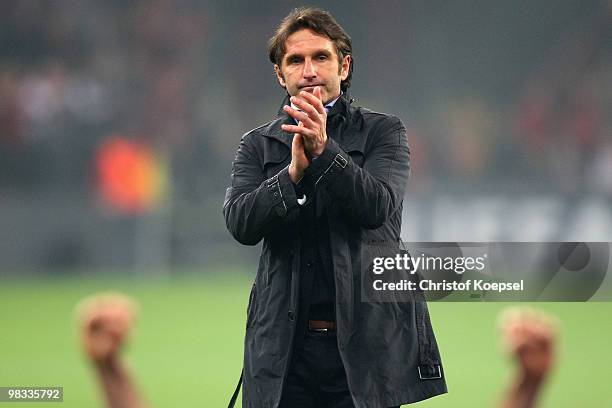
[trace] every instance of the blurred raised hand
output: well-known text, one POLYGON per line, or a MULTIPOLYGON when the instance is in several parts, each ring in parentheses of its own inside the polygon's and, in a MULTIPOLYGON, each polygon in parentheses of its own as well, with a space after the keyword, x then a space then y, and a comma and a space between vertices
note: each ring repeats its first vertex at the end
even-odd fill
POLYGON ((499 319, 503 345, 506 351, 517 363, 517 368, 511 385, 502 404, 503 408, 528 408, 535 407, 543 384, 554 366, 556 345, 559 323, 555 317, 538 310, 527 308, 511 308, 502 312, 499 319))
POLYGON ((146 406, 142 401, 133 379, 121 354, 122 347, 126 342, 134 326, 138 313, 138 305, 134 300, 125 295, 117 293, 103 293, 91 296, 81 301, 76 308, 77 323, 79 327, 82 346, 88 359, 92 362, 100 383, 108 408, 142 408, 146 406))

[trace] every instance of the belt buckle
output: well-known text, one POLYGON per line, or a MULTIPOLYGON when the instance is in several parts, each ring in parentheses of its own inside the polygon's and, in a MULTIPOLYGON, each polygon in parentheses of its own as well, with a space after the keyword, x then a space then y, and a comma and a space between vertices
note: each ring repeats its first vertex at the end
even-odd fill
POLYGON ((311 321, 309 319, 308 324, 308 330, 312 332, 323 333, 325 333, 333 331, 333 329, 332 328, 324 327, 314 327, 311 325, 311 321))
POLYGON ((318 332, 327 332, 330 330, 326 328, 310 328, 311 331, 318 332))

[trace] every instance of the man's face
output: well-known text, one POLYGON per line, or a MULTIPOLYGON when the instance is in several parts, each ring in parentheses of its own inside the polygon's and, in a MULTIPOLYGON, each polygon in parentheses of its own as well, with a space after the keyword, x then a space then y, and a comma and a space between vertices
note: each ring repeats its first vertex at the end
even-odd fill
POLYGON ((350 55, 345 56, 340 64, 334 43, 328 37, 319 35, 308 29, 302 29, 289 36, 285 43, 285 54, 282 59, 281 66, 275 65, 275 70, 280 85, 284 87, 291 96, 297 95, 303 90, 312 93, 315 86, 320 86, 321 92, 321 98, 324 104, 336 98, 340 93, 340 82, 348 77, 350 61, 350 55))

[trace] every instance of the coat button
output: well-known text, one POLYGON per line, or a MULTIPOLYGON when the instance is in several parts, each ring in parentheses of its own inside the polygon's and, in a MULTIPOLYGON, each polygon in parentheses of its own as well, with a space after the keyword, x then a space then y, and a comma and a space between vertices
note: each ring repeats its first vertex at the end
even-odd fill
POLYGON ((274 198, 278 198, 279 196, 278 192, 274 192, 273 195, 274 198))
POLYGON ((310 268, 313 266, 313 262, 312 261, 308 261, 306 265, 309 269, 310 268))
POLYGON ((290 321, 294 321, 294 312, 291 310, 289 310, 288 313, 288 317, 290 321))

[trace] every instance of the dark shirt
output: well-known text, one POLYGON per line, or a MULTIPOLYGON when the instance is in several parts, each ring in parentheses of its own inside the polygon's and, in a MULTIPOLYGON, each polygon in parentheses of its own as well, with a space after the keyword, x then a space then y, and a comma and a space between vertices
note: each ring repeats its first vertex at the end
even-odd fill
MULTIPOLYGON (((318 320, 335 321, 335 286, 329 238, 329 229, 326 213, 322 213, 318 220, 315 216, 315 199, 309 201, 301 207, 299 221, 301 247, 300 254, 300 293, 298 319, 298 328, 303 336, 308 320, 318 320)), ((296 190, 300 198, 299 186, 296 190)))
MULTIPOLYGON (((300 291, 298 321, 298 342, 302 339, 309 320, 316 320, 335 321, 335 285, 329 238, 329 226, 327 220, 327 215, 325 211, 317 218, 316 213, 316 197, 308 197, 305 203, 301 200, 305 193, 299 184, 294 186, 300 207, 300 234, 301 248, 300 257, 301 261, 300 270, 300 291)), ((324 106, 328 114, 339 97, 324 106)))

